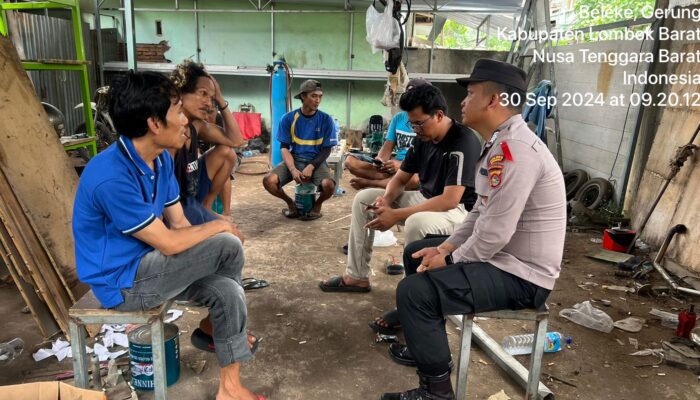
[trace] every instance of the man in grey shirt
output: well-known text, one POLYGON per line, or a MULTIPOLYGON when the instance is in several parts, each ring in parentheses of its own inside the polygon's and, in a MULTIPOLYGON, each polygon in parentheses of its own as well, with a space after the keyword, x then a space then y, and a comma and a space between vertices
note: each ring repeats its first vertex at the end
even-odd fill
POLYGON ((522 104, 512 100, 523 100, 527 89, 525 71, 508 64, 491 60, 479 60, 469 78, 458 79, 458 83, 467 87, 467 96, 462 103, 462 119, 464 124, 480 133, 486 142, 478 162, 475 183, 478 199, 465 221, 447 238, 436 238, 415 242, 404 250, 411 253, 417 265, 406 265, 407 276, 397 288, 397 304, 408 347, 395 346, 389 351, 416 362, 421 383, 419 388, 402 393, 384 393, 382 400, 455 399, 450 379, 450 354, 443 316, 508 309, 541 308, 559 276, 564 244, 566 223, 566 202, 564 181, 559 167, 546 146, 527 126, 520 115, 522 104), (418 273, 410 274, 412 268, 418 273))

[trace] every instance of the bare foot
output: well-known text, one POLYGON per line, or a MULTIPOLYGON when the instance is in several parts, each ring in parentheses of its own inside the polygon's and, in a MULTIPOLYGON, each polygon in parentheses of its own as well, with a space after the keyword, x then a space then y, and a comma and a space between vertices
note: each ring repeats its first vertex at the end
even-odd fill
POLYGON ((259 400, 262 398, 245 387, 240 381, 240 363, 234 363, 222 368, 220 371, 220 384, 216 399, 219 400, 259 400))
POLYGON ((364 178, 351 178, 350 183, 351 187, 357 190, 360 190, 371 186, 370 181, 364 178))

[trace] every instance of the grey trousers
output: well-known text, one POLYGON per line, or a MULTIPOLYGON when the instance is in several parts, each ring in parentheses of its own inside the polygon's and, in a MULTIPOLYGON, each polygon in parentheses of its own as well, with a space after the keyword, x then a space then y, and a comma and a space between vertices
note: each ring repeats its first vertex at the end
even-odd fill
POLYGON ((244 261, 243 247, 239 239, 232 234, 220 233, 177 255, 165 256, 159 250, 154 250, 143 256, 138 267, 133 287, 121 290, 125 301, 114 309, 122 311, 131 311, 151 309, 160 305, 170 299, 191 300, 209 307, 209 313, 213 329, 213 336, 217 358, 222 367, 238 362, 246 361, 252 358, 247 339, 247 311, 241 277, 244 261))
MULTIPOLYGON (((366 206, 361 203, 369 204, 373 203, 377 197, 384 195, 385 189, 370 188, 359 191, 353 201, 351 223, 348 242, 348 253, 346 274, 354 279, 368 279, 370 270, 369 265, 373 251, 374 231, 362 227, 374 218, 373 213, 365 211, 366 206)), ((463 222, 467 215, 466 209, 461 204, 457 207, 444 212, 420 212, 412 215, 404 221, 405 227, 405 236, 404 245, 425 238, 426 234, 451 235, 455 226, 463 222)), ((427 200, 419 191, 406 191, 399 196, 392 205, 393 208, 404 208, 419 204, 427 200)))

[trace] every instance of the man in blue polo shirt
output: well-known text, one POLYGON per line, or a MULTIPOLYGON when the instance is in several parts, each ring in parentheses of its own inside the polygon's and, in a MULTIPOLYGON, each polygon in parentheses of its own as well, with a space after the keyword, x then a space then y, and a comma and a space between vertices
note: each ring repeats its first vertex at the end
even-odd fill
POLYGON ((283 162, 277 165, 263 180, 264 187, 270 194, 281 199, 286 203, 288 208, 283 211, 283 215, 288 218, 300 218, 304 220, 312 220, 322 217, 321 210, 322 203, 331 197, 335 190, 335 183, 331 176, 326 160, 330 154, 333 147, 338 144, 337 131, 333 119, 327 114, 318 109, 323 95, 322 85, 316 80, 307 80, 301 84, 299 92, 294 98, 301 100, 303 106, 284 115, 280 121, 277 138, 280 143, 283 162), (313 207, 307 215, 300 215, 295 203, 284 191, 282 187, 293 180, 299 184, 311 182, 320 189, 320 194, 313 207))
POLYGON ((122 311, 133 311, 153 308, 172 298, 189 299, 210 307, 213 342, 221 369, 218 399, 261 399, 240 384, 240 363, 250 359, 257 340, 246 332, 247 313, 241 277, 244 260, 241 235, 232 223, 218 220, 192 227, 184 215, 179 199, 179 188, 173 172, 173 161, 167 150, 181 147, 188 137, 187 122, 176 87, 166 78, 158 73, 129 73, 112 81, 110 93, 109 111, 120 135, 119 140, 88 163, 79 182, 73 210, 73 229, 77 270, 80 280, 90 285, 101 306, 122 311))

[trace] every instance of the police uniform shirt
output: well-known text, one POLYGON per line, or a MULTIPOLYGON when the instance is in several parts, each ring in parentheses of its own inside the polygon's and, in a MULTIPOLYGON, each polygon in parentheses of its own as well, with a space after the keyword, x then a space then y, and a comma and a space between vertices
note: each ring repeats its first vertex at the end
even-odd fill
POLYGON ((452 254, 454 262, 485 262, 546 289, 552 289, 560 271, 564 245, 566 222, 566 198, 563 177, 558 165, 548 148, 527 126, 520 115, 515 115, 503 123, 485 146, 478 161, 475 183, 478 200, 466 219, 446 241, 458 248, 452 254))

